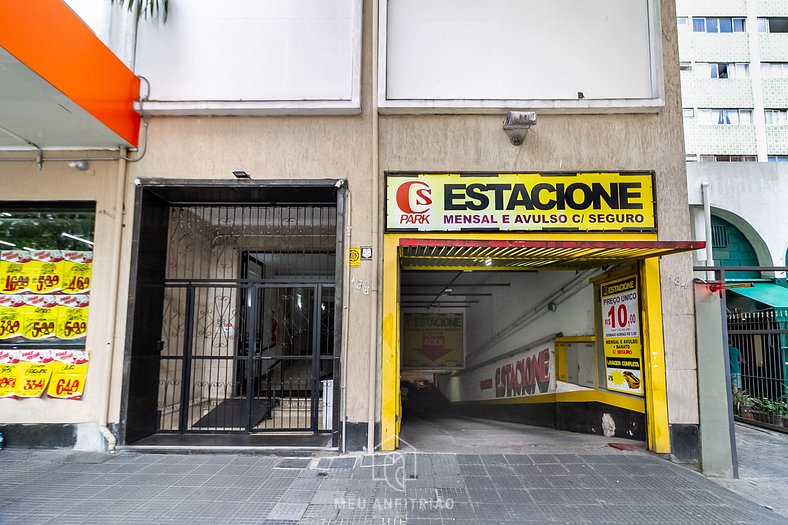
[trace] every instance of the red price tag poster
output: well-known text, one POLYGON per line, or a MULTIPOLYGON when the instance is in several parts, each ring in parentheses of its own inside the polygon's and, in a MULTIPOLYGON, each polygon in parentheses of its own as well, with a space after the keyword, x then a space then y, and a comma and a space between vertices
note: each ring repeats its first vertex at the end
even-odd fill
POLYGON ((24 264, 24 272, 29 291, 36 294, 46 294, 59 292, 62 287, 63 256, 61 251, 57 250, 40 250, 38 251, 30 252, 30 260, 24 264))
POLYGON ((87 330, 89 295, 65 295, 57 297, 59 309, 56 326, 56 334, 58 339, 67 340, 72 340, 86 337, 87 330))
POLYGON ((643 396, 642 367, 642 355, 638 282, 636 275, 623 278, 601 284, 601 306, 603 333, 603 343, 606 367, 607 389, 643 396))
POLYGON ((20 294, 29 291, 30 281, 29 277, 25 274, 25 264, 33 260, 29 252, 20 250, 0 252, 0 294, 20 294))
POLYGON ((12 398, 17 397, 15 393, 18 374, 17 367, 19 360, 19 351, 4 351, 0 350, 0 398, 12 398))
POLYGON ((92 252, 73 251, 63 252, 62 287, 63 294, 86 294, 90 289, 92 266, 93 256, 92 252))
POLYGON ((52 398, 67 399, 81 399, 84 389, 88 368, 88 357, 86 352, 82 351, 55 351, 52 375, 47 392, 47 396, 52 398))
POLYGON ((24 296, 6 295, 0 295, 0 340, 12 340, 21 338, 23 335, 23 316, 26 311, 26 301, 24 296))
POLYGON ((31 350, 27 351, 21 351, 19 362, 17 365, 17 378, 15 392, 16 397, 21 398, 27 398, 40 397, 45 390, 49 381, 52 371, 54 361, 50 351, 46 350, 31 350))
POLYGON ((39 340, 52 339, 57 337, 56 329, 57 325, 59 309, 59 302, 57 296, 43 295, 28 295, 24 297, 26 301, 25 312, 23 316, 23 334, 25 339, 30 340, 39 340))

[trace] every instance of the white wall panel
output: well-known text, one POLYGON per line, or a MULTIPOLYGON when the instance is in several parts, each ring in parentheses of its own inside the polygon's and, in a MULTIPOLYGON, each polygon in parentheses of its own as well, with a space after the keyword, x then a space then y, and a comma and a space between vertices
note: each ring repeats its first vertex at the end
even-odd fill
POLYGON ((360 46, 360 2, 355 0, 225 0, 219 3, 207 0, 171 0, 168 22, 142 22, 139 29, 136 63, 136 71, 150 80, 152 101, 159 101, 350 101, 358 91, 360 46))
POLYGON ((588 99, 645 99, 658 97, 653 83, 650 8, 648 0, 562 0, 540 1, 504 0, 389 0, 386 12, 386 100, 515 100, 558 99, 577 100, 579 91, 588 99))

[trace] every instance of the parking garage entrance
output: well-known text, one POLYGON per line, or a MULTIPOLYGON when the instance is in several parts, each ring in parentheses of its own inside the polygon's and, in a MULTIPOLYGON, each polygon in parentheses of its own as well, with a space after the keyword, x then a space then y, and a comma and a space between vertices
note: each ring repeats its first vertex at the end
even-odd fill
POLYGON ((598 174, 479 175, 393 174, 388 176, 388 230, 384 243, 384 269, 381 449, 395 449, 408 435, 408 421, 450 416, 480 418, 646 441, 650 451, 669 452, 658 257, 701 247, 703 243, 658 241, 655 234, 649 175, 635 176, 623 174, 598 178, 598 174), (573 184, 608 188, 611 195, 616 184, 632 184, 629 204, 650 218, 641 230, 608 223, 603 231, 578 232, 548 226, 517 208, 529 208, 524 202, 506 210, 514 191, 522 195, 539 185, 556 206, 555 196, 573 184), (501 232, 502 225, 513 225, 517 214, 530 217, 531 230, 501 232), (471 230, 454 227, 457 220, 474 224, 471 230), (437 233, 438 223, 454 232, 437 233), (481 208, 469 214, 470 204, 481 208))

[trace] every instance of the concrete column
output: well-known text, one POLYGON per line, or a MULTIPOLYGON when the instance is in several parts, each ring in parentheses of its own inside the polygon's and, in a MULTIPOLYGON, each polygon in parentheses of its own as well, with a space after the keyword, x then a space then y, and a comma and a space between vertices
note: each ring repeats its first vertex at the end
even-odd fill
POLYGON ((708 284, 695 284, 696 336, 700 422, 701 462, 703 473, 712 477, 738 478, 738 470, 732 408, 726 330, 722 317, 723 305, 719 292, 712 292, 708 284))

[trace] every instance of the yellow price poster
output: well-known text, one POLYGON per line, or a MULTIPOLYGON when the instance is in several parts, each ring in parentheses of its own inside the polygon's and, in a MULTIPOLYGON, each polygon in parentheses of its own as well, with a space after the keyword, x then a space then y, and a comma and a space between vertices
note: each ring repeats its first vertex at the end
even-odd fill
POLYGON ((59 311, 57 315, 56 332, 57 339, 68 340, 72 340, 86 337, 87 329, 89 296, 85 295, 58 296, 59 311))
POLYGON ((642 352, 639 307, 639 295, 637 278, 635 275, 602 283, 600 289, 603 326, 603 342, 608 390, 616 391, 643 396, 642 362, 642 352))
POLYGON ((53 366, 53 359, 50 351, 46 350, 30 350, 28 351, 22 351, 17 366, 17 377, 15 393, 16 397, 23 398, 28 398, 39 397, 45 391, 51 375, 53 366))
POLYGON ((5 294, 18 294, 29 290, 30 279, 25 272, 25 263, 32 261, 29 252, 20 250, 0 252, 0 293, 5 294))
POLYGON ((90 289, 92 266, 93 257, 92 252, 72 251, 63 253, 62 286, 62 291, 66 294, 86 294, 90 289))
POLYGON ((47 294, 61 291, 62 286, 61 281, 63 255, 59 250, 39 250, 41 251, 30 252, 29 260, 24 265, 24 274, 26 278, 27 288, 30 291, 37 294, 47 294))
POLYGON ((16 339, 22 337, 23 333, 23 315, 25 311, 26 302, 24 296, 4 295, 0 295, 0 340, 16 339))
POLYGON ((11 398, 15 397, 15 393, 17 381, 17 368, 19 360, 19 351, 6 351, 0 350, 0 398, 11 398))
POLYGON ((27 303, 23 317, 23 327, 22 329, 25 339, 32 340, 42 340, 56 337, 56 329, 58 318, 58 310, 59 303, 56 296, 42 295, 30 295, 25 297, 27 303))
POLYGON ((69 399, 81 399, 84 389, 88 368, 88 357, 86 352, 80 351, 67 351, 54 351, 54 361, 52 375, 47 392, 47 396, 52 398, 69 399))

